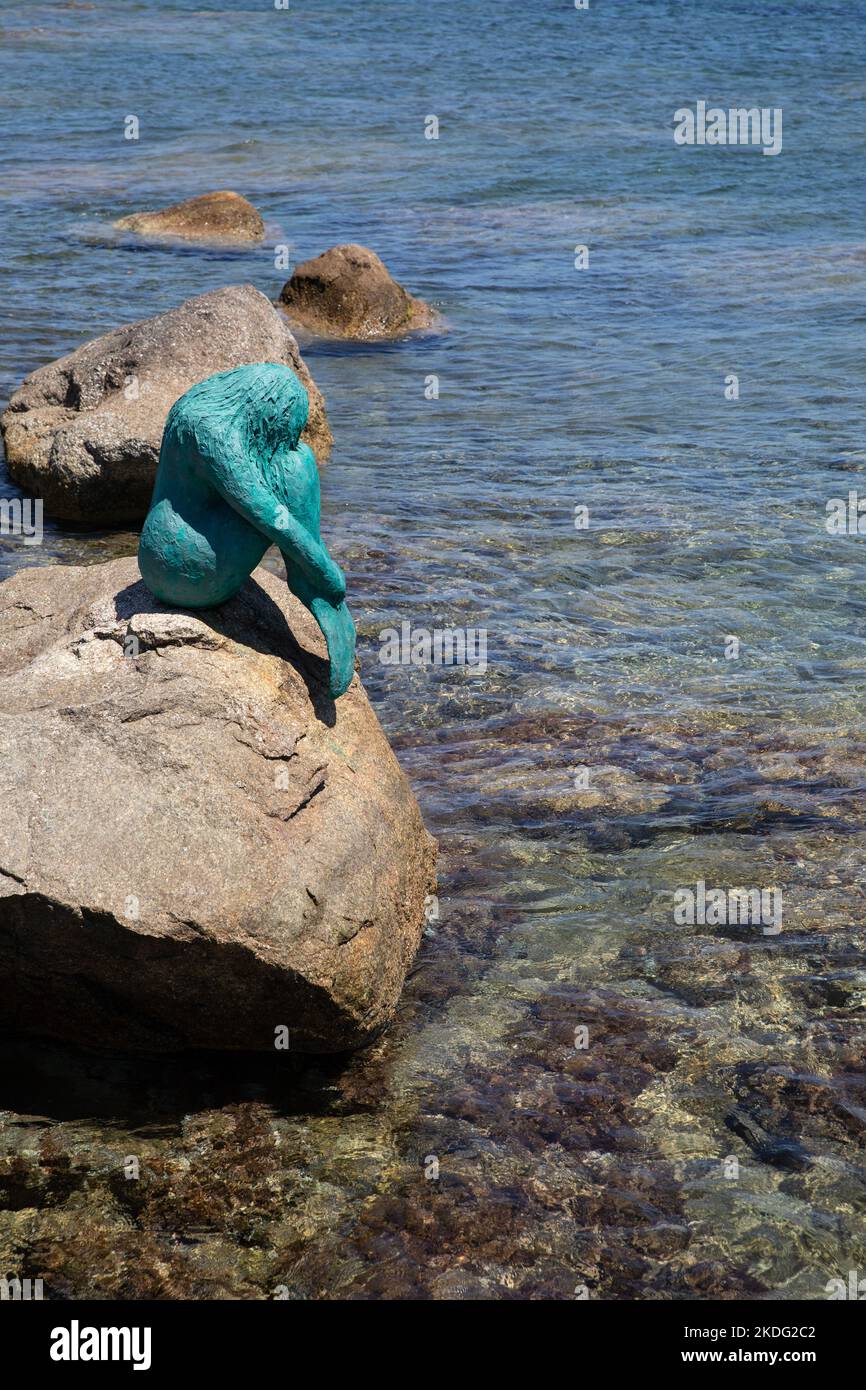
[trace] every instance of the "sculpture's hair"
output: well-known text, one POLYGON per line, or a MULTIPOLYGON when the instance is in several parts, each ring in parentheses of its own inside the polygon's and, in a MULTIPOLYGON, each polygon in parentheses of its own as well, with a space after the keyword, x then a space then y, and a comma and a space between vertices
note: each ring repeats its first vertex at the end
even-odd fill
POLYGON ((283 364, 255 363, 216 374, 189 389, 173 406, 166 421, 163 446, 187 450, 194 448, 204 455, 237 446, 266 473, 272 456, 279 447, 294 448, 307 421, 309 406, 307 391, 295 373, 283 364))

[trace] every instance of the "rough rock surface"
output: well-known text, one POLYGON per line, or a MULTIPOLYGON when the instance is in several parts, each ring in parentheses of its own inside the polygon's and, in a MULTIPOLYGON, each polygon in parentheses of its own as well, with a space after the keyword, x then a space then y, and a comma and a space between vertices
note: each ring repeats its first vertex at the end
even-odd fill
POLYGON ((136 212, 114 222, 116 227, 145 235, 178 237, 193 240, 244 242, 259 242, 264 234, 264 222, 254 206, 236 192, 221 190, 196 197, 158 210, 136 212))
POLYGON ((154 480, 164 422, 171 405, 191 386, 215 373, 252 362, 270 361, 291 366, 299 375, 310 395, 310 418, 303 435, 321 462, 332 441, 323 402, 281 313, 251 284, 227 287, 193 298, 171 311, 112 330, 30 374, 12 397, 0 420, 10 475, 29 494, 43 499, 46 512, 95 525, 139 520, 146 514, 154 480))
POLYGON ((23 570, 0 586, 0 1030, 133 1051, 199 1048, 274 1051, 277 1028, 288 1027, 290 1051, 330 1052, 362 1046, 389 1021, 422 931, 425 895, 432 890, 435 845, 424 828, 417 803, 356 677, 335 706, 326 692, 323 642, 312 619, 289 593, 284 581, 259 568, 235 600, 218 609, 194 613, 168 609, 149 596, 133 559, 86 567, 53 566, 23 570))
POLYGON ((281 291, 280 300, 292 323, 321 336, 368 339, 393 337, 433 325, 436 314, 428 305, 412 296, 393 279, 379 256, 357 243, 337 246, 298 266, 281 291))

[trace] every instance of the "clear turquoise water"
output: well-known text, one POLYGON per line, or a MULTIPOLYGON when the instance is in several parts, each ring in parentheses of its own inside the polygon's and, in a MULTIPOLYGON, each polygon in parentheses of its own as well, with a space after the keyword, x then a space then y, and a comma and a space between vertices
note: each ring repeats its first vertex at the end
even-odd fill
MULTIPOLYGON (((276 298, 273 245, 287 241, 297 262, 348 239, 372 246, 401 281, 446 315, 447 334, 384 346, 312 345, 304 354, 327 399, 336 447, 323 476, 324 530, 349 576, 365 684, 442 845, 440 919, 426 941, 392 1036, 342 1074, 304 1074, 289 1101, 278 1084, 248 1077, 201 1115, 176 1078, 163 1076, 154 1164, 184 1163, 229 1102, 257 1105, 284 1139, 272 1178, 286 1200, 247 1238, 222 1214, 183 1248, 174 1293, 263 1297, 282 1282, 298 1297, 570 1297, 579 1283, 597 1297, 822 1297, 826 1280, 864 1263, 862 790, 864 781, 862 537, 826 533, 825 502, 863 486, 864 193, 866 6, 862 1, 593 0, 585 13, 566 4, 315 3, 95 3, 93 9, 2 3, 4 75, 0 210, 4 271, 0 399, 30 370, 102 331, 223 284, 249 280, 276 298), (236 254, 133 246, 109 228, 114 217, 219 187, 237 188, 262 210, 266 245, 236 254), (671 892, 700 877, 722 885, 781 884, 787 923, 779 939, 672 926, 671 892), (675 147, 672 112, 701 98, 715 104, 783 107, 784 152, 675 147), (377 632, 405 619, 419 626, 485 626, 488 674, 382 667, 377 632), (798 1139, 812 1158, 803 1172, 766 1160, 724 1123, 736 1104, 772 1135, 798 1139), (599 1043, 577 1062, 567 1035, 591 1014, 599 1043), (593 794, 574 794, 574 766, 590 767, 593 794), (440 1186, 422 1180, 428 1153, 440 1157, 440 1186), (742 1161, 738 1182, 718 1177, 729 1153, 742 1161), (122 139, 128 113, 140 117, 140 141, 122 139), (590 246, 590 269, 574 270, 574 245, 590 246), (440 376, 440 400, 424 400, 424 377, 440 376), (440 116, 440 140, 423 139, 429 113, 440 116), (728 633, 742 642, 738 660, 723 656, 728 633), (572 525, 579 504, 590 507, 589 530, 572 525), (733 371, 741 399, 723 397, 733 371)), ((45 1120, 88 1175, 101 1220, 133 1241, 105 1286, 132 1297, 129 1268, 196 1223, 181 1209, 131 1212, 111 1186, 111 1152, 136 1131, 127 1072, 61 1114, 50 1082, 63 1059, 39 1061, 45 1120)), ((50 528, 41 554, 2 538, 1 572, 44 558, 88 562, 134 545, 134 538, 50 528)), ((24 1255, 53 1269, 54 1227, 40 1214, 24 1255)), ((53 1275, 68 1296, 91 1289, 92 1256, 53 1275)), ((3 1129, 9 1153, 27 1145, 13 1117, 3 1129)))

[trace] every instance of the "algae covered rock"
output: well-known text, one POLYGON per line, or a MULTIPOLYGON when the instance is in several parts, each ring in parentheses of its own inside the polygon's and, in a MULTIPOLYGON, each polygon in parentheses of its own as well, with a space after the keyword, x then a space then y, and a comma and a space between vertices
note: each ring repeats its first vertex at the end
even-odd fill
POLYGON ((415 298, 393 279, 379 256, 357 243, 337 246, 298 266, 280 293, 280 301, 292 323, 312 333, 328 337, 368 339, 393 337, 432 325, 437 317, 429 305, 415 298))
POLYGON ((233 191, 222 190, 198 196, 158 210, 136 212, 120 218, 114 224, 117 228, 155 237, 174 237, 197 241, 213 241, 247 243, 261 241, 264 234, 264 223, 257 209, 242 196, 233 191))
POLYGON ((170 1051, 188 1048, 332 1052, 364 1045, 388 1023, 422 932, 425 896, 432 890, 434 849, 415 800, 357 677, 335 703, 328 694, 324 643, 316 625, 282 580, 260 568, 229 604, 195 612, 168 609, 150 596, 132 559, 97 566, 26 568, 0 586, 0 799, 0 1030, 124 1050, 170 1051))

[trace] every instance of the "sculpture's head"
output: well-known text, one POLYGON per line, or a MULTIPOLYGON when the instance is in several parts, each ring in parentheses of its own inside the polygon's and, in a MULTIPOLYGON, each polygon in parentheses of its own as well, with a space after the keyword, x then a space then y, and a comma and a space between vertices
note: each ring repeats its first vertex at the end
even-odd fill
POLYGON ((284 365, 273 363, 254 363, 216 374, 190 388, 173 406, 165 427, 180 442, 188 429, 193 433, 200 447, 208 437, 216 447, 229 434, 239 439, 246 455, 265 463, 280 448, 294 448, 307 421, 309 408, 308 393, 294 371, 284 365))

